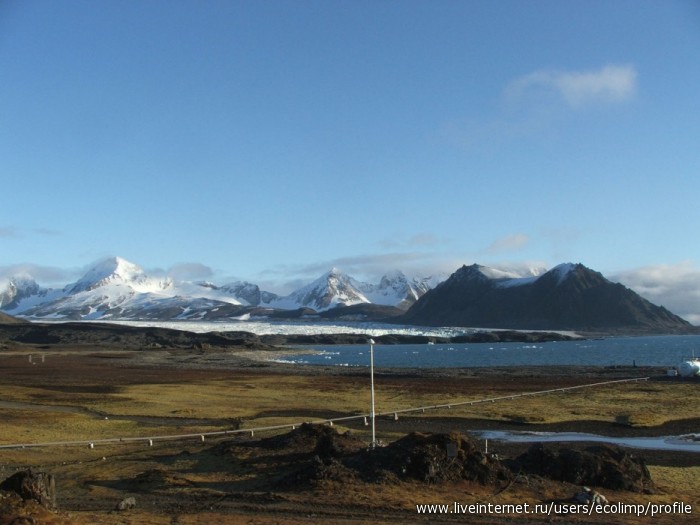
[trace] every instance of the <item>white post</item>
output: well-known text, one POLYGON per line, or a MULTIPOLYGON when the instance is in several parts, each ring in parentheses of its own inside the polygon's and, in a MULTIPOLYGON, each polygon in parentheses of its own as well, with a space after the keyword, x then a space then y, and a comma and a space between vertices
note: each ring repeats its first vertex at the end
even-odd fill
POLYGON ((371 388, 370 392, 371 396, 371 407, 370 414, 372 430, 372 435, 371 448, 376 448, 375 419, 375 406, 374 383, 374 368, 373 345, 375 344, 374 340, 370 338, 368 341, 370 346, 370 370, 371 388))

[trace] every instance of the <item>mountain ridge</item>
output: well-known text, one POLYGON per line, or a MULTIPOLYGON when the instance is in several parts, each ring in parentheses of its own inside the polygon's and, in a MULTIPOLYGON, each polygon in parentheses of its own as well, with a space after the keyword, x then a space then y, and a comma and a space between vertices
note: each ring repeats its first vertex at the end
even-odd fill
POLYGON ((360 304, 374 304, 405 309, 427 290, 431 277, 410 282, 400 270, 383 277, 378 285, 360 282, 335 267, 314 281, 283 297, 261 289, 258 285, 240 280, 223 285, 206 282, 176 281, 168 277, 163 278, 151 277, 139 266, 120 257, 110 257, 97 263, 75 282, 58 289, 43 289, 29 276, 10 278, 4 290, 0 289, 0 309, 14 315, 31 318, 102 320, 169 320, 174 319, 205 320, 233 319, 248 315, 266 315, 266 311, 283 310, 288 311, 310 309, 317 313, 338 307, 344 307, 360 304))
POLYGON ((242 281, 219 285, 209 282, 191 282, 149 276, 137 265, 119 257, 112 257, 99 262, 75 282, 58 289, 42 289, 30 276, 24 275, 8 280, 4 290, 0 287, 0 310, 19 318, 65 320, 195 320, 212 321, 258 318, 292 319, 311 318, 323 319, 374 320, 417 325, 523 329, 590 330, 612 330, 622 327, 663 332, 686 328, 692 325, 664 308, 651 303, 623 285, 609 281, 599 273, 579 263, 563 263, 549 270, 531 269, 520 273, 476 264, 461 267, 445 280, 433 278, 409 278, 399 270, 388 272, 376 285, 359 281, 334 267, 315 280, 282 297, 260 289, 258 285, 242 281))
POLYGON ((607 330, 624 328, 634 330, 668 331, 691 327, 689 323, 662 307, 653 304, 619 283, 613 283, 599 273, 580 264, 564 263, 536 277, 524 278, 495 277, 478 265, 462 266, 446 280, 418 300, 404 315, 397 317, 396 321, 410 324, 464 326, 490 328, 582 330, 607 330))

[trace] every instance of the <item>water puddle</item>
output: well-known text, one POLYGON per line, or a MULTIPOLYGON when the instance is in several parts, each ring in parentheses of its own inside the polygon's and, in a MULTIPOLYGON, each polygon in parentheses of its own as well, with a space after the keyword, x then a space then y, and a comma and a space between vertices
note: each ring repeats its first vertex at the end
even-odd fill
POLYGON ((618 438, 586 433, 566 432, 537 432, 515 431, 489 431, 473 431, 472 434, 479 438, 500 441, 533 443, 540 442, 596 442, 607 443, 627 447, 654 450, 680 451, 700 453, 700 434, 690 434, 678 436, 640 437, 618 438))

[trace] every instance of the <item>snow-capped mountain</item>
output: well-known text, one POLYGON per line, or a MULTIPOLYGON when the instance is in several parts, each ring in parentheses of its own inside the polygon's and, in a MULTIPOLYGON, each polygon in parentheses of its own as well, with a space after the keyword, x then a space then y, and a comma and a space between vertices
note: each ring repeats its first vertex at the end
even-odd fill
POLYGON ((633 330, 682 330, 688 323, 670 312, 645 300, 619 283, 610 282, 600 274, 580 264, 561 264, 547 271, 539 269, 497 269, 479 265, 463 266, 444 281, 435 277, 409 279, 400 271, 389 272, 376 284, 360 282, 335 267, 309 284, 284 297, 279 297, 247 282, 235 282, 220 286, 209 282, 177 281, 171 278, 150 276, 137 265, 117 256, 98 263, 75 282, 58 289, 43 289, 28 275, 16 276, 0 283, 0 309, 10 315, 33 319, 135 320, 230 320, 249 316, 292 317, 316 313, 321 318, 386 319, 391 317, 394 322, 424 325, 535 329, 613 330, 623 328, 633 330))
POLYGON ((171 278, 150 276, 137 265, 118 257, 112 257, 97 264, 75 282, 58 289, 43 289, 28 275, 17 276, 0 283, 0 309, 11 315, 33 319, 144 320, 230 320, 249 316, 295 317, 316 312, 319 316, 373 319, 392 317, 393 321, 409 324, 503 328, 612 330, 620 327, 644 330, 680 330, 688 323, 661 307, 653 305, 619 283, 610 282, 600 274, 580 264, 565 263, 546 271, 538 269, 497 269, 479 265, 463 266, 442 282, 440 278, 409 279, 400 271, 389 272, 376 284, 363 283, 334 268, 309 284, 284 297, 278 297, 248 282, 235 282, 220 286, 207 282, 176 281, 171 278))
POLYGON ((80 279, 75 283, 63 289, 69 294, 76 294, 97 289, 101 287, 116 286, 125 286, 136 292, 146 293, 161 288, 167 288, 170 283, 166 282, 156 282, 148 277, 139 266, 119 257, 114 257, 102 261, 92 268, 80 279))
POLYGON ((59 290, 32 288, 33 293, 26 293, 3 306, 3 310, 14 315, 43 318, 93 319, 175 318, 181 316, 193 317, 207 309, 218 306, 235 305, 239 306, 243 303, 227 290, 213 289, 196 283, 176 282, 168 278, 162 279, 150 277, 137 265, 119 257, 113 257, 100 262, 77 281, 59 290))
POLYGON ((269 309, 289 310, 310 309, 319 312, 339 307, 365 303, 398 307, 405 310, 430 288, 431 278, 409 280, 403 273, 396 271, 387 275, 376 285, 361 282, 334 268, 309 284, 284 297, 262 290, 256 284, 240 281, 219 286, 210 282, 190 282, 150 276, 139 266, 120 257, 112 257, 99 262, 76 281, 60 289, 42 289, 29 277, 13 278, 0 288, 0 308, 10 314, 33 318, 109 320, 126 319, 168 320, 173 319, 229 319, 248 314, 258 315, 269 309))
POLYGON ((15 276, 4 283, 0 284, 0 308, 7 309, 11 309, 21 301, 29 297, 38 295, 42 292, 37 282, 28 276, 15 276))
POLYGON ((220 290, 221 292, 228 293, 239 300, 251 306, 268 305, 272 302, 278 299, 278 295, 267 291, 261 290, 259 286, 255 284, 243 281, 237 281, 218 287, 210 283, 202 283, 201 286, 209 286, 216 290, 220 290))
POLYGON ((365 285, 361 289, 370 302, 381 305, 395 306, 401 309, 407 309, 432 287, 428 278, 423 279, 415 278, 409 281, 405 274, 398 269, 383 276, 378 285, 365 285))
POLYGON ((362 284, 336 268, 332 269, 311 283, 293 292, 289 295, 272 302, 270 306, 277 308, 284 309, 310 308, 317 311, 321 311, 340 306, 350 306, 356 304, 372 302, 361 292, 362 284))
POLYGON ((270 306, 285 309, 310 308, 318 312, 328 310, 332 308, 363 304, 372 304, 386 306, 392 306, 405 310, 427 291, 431 288, 429 278, 409 280, 401 271, 396 270, 382 277, 378 284, 372 284, 358 281, 337 268, 333 268, 318 279, 286 296, 270 302, 270 306))
POLYGON ((519 275, 478 265, 463 266, 445 281, 424 295, 400 318, 400 322, 432 326, 461 326, 497 328, 608 330, 623 328, 630 330, 654 330, 661 331, 685 328, 688 323, 662 307, 654 305, 623 285, 609 281, 600 274, 580 264, 564 263, 538 275, 519 275))

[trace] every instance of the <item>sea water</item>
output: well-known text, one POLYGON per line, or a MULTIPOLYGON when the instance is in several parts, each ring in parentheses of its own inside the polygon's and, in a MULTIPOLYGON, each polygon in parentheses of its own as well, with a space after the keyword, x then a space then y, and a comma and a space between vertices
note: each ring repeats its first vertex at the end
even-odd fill
MULTIPOLYGON (((486 343, 418 345, 375 345, 375 365, 379 367, 416 368, 564 365, 599 366, 649 366, 674 368, 683 360, 693 356, 700 356, 700 335, 686 336, 615 337, 541 343, 486 343)), ((451 337, 472 334, 482 330, 474 328, 446 327, 423 327, 377 323, 323 322, 304 320, 296 322, 261 320, 215 322, 193 321, 124 321, 115 323, 136 326, 151 326, 186 330, 195 332, 226 331, 246 331, 261 335, 268 334, 292 335, 299 334, 329 334, 346 333, 377 337, 387 334, 451 337)), ((306 347, 308 353, 282 358, 278 361, 305 364, 348 366, 369 366, 369 345, 313 345, 306 347)))
MULTIPOLYGON (((646 366, 674 368, 683 360, 695 355, 700 357, 700 336, 647 336, 643 337, 613 337, 609 338, 535 343, 531 342, 446 344, 373 345, 375 367, 407 368, 492 367, 557 365, 602 366, 646 366)), ((283 358, 284 362, 317 365, 358 366, 369 366, 369 345, 312 345, 304 347, 310 352, 283 358)))

